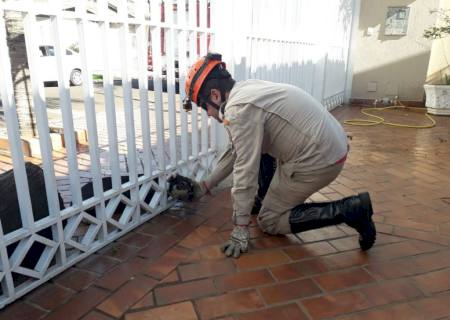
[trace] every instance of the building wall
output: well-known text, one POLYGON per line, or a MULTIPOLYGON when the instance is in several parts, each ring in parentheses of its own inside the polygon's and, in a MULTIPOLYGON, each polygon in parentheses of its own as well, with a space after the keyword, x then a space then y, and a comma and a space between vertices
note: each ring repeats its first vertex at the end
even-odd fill
MULTIPOLYGON (((427 83, 431 83, 436 84, 441 83, 445 73, 446 74, 450 75, 450 35, 440 39, 437 39, 432 42, 432 46, 429 67, 428 65, 427 79, 427 83)), ((441 0, 440 7, 441 9, 446 10, 450 13, 450 0, 441 0)))
POLYGON ((398 96, 400 100, 422 101, 424 93, 423 88, 426 79, 431 49, 432 41, 423 38, 423 32, 426 27, 435 24, 436 16, 430 14, 430 10, 438 8, 440 0, 361 0, 359 24, 354 40, 353 81, 351 99, 381 99, 387 97, 398 96), (391 36, 385 35, 385 25, 387 10, 391 6, 406 6, 410 8, 407 34, 403 36, 391 36))

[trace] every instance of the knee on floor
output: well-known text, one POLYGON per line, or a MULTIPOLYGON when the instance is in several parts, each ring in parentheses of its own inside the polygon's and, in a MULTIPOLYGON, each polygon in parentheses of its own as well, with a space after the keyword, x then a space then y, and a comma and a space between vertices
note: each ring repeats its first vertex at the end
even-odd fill
POLYGON ((257 218, 258 224, 262 231, 263 231, 266 233, 274 235, 278 233, 277 226, 277 219, 269 219, 259 216, 257 218))

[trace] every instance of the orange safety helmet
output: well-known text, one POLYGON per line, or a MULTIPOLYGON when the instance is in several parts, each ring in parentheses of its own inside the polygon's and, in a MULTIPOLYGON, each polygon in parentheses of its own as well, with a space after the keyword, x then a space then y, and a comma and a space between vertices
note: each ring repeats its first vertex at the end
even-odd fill
MULTIPOLYGON (((226 63, 222 62, 222 58, 221 54, 217 53, 208 53, 207 55, 201 58, 192 66, 188 72, 186 79, 185 87, 186 97, 183 103, 183 106, 186 111, 192 110, 192 106, 191 102, 193 102, 199 106, 199 93, 202 86, 206 78, 217 65, 222 65, 223 69, 227 68, 225 64, 226 63)), ((205 108, 204 106, 201 107, 205 108)))

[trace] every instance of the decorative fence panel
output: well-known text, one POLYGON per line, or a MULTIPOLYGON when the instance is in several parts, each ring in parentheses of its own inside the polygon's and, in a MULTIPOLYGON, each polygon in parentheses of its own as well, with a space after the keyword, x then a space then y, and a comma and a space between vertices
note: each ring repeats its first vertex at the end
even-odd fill
MULTIPOLYGON (((166 209, 171 203, 167 196, 167 177, 176 170, 199 179, 206 174, 216 153, 215 126, 210 124, 205 112, 196 107, 189 115, 182 108, 186 70, 199 56, 207 51, 207 40, 213 36, 208 23, 210 4, 205 0, 66 1, 57 0, 41 1, 26 0, 0 2, 0 74, 2 108, 4 112, 5 128, 0 128, 0 134, 7 135, 11 162, 20 210, 20 224, 7 232, 0 228, 0 308, 11 302, 166 209), (33 207, 34 190, 30 193, 22 141, 25 137, 18 117, 23 111, 17 99, 12 71, 17 69, 15 55, 22 54, 11 47, 10 34, 7 29, 11 23, 22 24, 26 51, 23 69, 29 69, 32 103, 37 129, 38 153, 31 158, 42 166, 46 190, 39 190, 40 197, 46 195, 48 210, 44 214, 33 207), (44 83, 52 70, 42 67, 50 59, 54 63, 56 87, 44 83), (63 135, 63 148, 55 151, 51 139, 56 127, 63 135), (82 87, 70 86, 69 81, 74 82, 81 73, 82 87), (79 67, 67 68, 74 58, 79 59, 79 67), (87 142, 80 142, 81 132, 87 132, 87 142), (47 93, 56 93, 57 98, 46 97, 47 93), (20 17, 12 23, 10 16, 20 17), (47 57, 45 50, 52 51, 47 57)), ((10 168, 2 167, 0 174, 10 168)), ((4 226, 7 219, 1 219, 4 226)))

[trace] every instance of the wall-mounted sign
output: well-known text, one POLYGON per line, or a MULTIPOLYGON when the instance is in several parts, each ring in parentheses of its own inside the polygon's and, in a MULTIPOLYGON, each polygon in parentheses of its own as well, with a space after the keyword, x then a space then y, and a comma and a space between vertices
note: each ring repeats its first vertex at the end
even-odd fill
POLYGON ((405 6, 401 7, 388 7, 387 15, 385 25, 385 35, 406 35, 407 32, 409 13, 410 8, 405 6))

